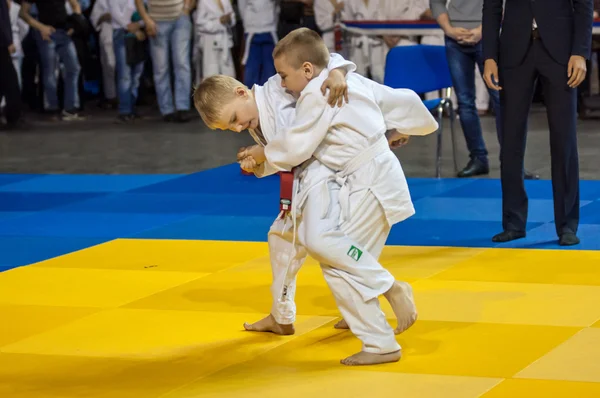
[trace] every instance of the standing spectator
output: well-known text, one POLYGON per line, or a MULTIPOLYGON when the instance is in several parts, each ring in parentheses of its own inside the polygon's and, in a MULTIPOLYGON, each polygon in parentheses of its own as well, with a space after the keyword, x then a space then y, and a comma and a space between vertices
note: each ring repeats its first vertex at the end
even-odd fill
POLYGON ((15 69, 11 59, 11 54, 16 51, 13 41, 10 19, 7 2, 3 0, 0 0, 0 94, 0 98, 5 98, 6 102, 5 113, 7 124, 9 128, 15 127, 19 121, 21 109, 20 90, 15 69))
MULTIPOLYGON (((488 153, 483 137, 481 124, 476 105, 475 66, 479 68, 480 73, 483 73, 482 30, 481 25, 483 0, 453 0, 447 7, 446 0, 430 0, 430 5, 433 15, 444 32, 447 57, 454 88, 457 96, 459 118, 469 152, 470 160, 465 168, 458 173, 458 177, 470 177, 489 173, 488 153)), ((490 94, 495 112, 499 116, 499 96, 497 92, 490 90, 490 94)), ((502 126, 500 117, 496 117, 496 124, 497 134, 501 143, 502 126)))
POLYGON ((217 74, 221 74, 235 77, 235 66, 233 62, 231 50, 233 43, 232 29, 236 22, 236 17, 231 4, 230 0, 201 0, 198 6, 196 18, 196 25, 200 38, 200 43, 202 55, 202 74, 204 78, 217 74))
POLYGON ((251 87, 255 84, 263 84, 272 76, 276 73, 272 56, 275 44, 278 40, 276 32, 278 19, 276 1, 274 0, 238 0, 239 11, 243 20, 245 36, 246 36, 244 54, 242 58, 242 65, 245 65, 244 82, 246 86, 251 87))
POLYGON ((114 51, 116 59, 117 81, 119 102, 118 109, 120 122, 131 122, 136 118, 135 107, 137 101, 140 78, 144 69, 144 61, 145 57, 143 40, 147 39, 143 31, 142 21, 134 21, 134 13, 137 17, 136 6, 134 0, 108 0, 108 9, 110 13, 112 22, 114 51))
MULTIPOLYGON (((367 77, 367 71, 372 79, 379 83, 383 83, 385 66, 385 55, 387 51, 386 45, 381 37, 357 34, 350 34, 349 37, 350 50, 349 55, 350 60, 355 63, 357 68, 356 72, 367 77)), ((351 0, 346 0, 342 12, 342 20, 362 21, 371 20, 381 20, 385 19, 383 11, 377 1, 351 0)))
POLYGON ((24 55, 22 45, 23 40, 29 31, 29 27, 19 16, 21 6, 12 0, 7 0, 10 16, 11 26, 13 38, 13 43, 15 50, 11 55, 18 79, 20 88, 22 84, 21 68, 24 55))
MULTIPOLYGON (((458 114, 470 156, 470 160, 465 168, 458 173, 457 177, 471 177, 489 173, 488 153, 483 137, 481 124, 476 104, 475 66, 482 75, 484 67, 484 60, 481 40, 482 36, 482 10, 483 0, 454 0, 446 7, 446 0, 430 0, 430 5, 434 16, 445 34, 445 43, 448 62, 458 104, 458 114)), ((494 111, 498 141, 502 146, 502 119, 500 115, 500 101, 498 92, 488 89, 494 111)), ((525 179, 538 179, 537 175, 524 171, 525 179)))
POLYGON ((502 139, 501 164, 502 195, 503 199, 502 218, 503 232, 493 237, 493 242, 505 242, 525 237, 528 201, 523 182, 523 168, 528 116, 536 80, 541 80, 549 125, 555 225, 560 244, 565 246, 578 244, 579 240, 576 235, 579 222, 579 172, 576 130, 577 118, 577 88, 584 79, 586 72, 586 59, 590 57, 593 21, 593 0, 546 0, 542 2, 507 2, 504 8, 502 0, 484 0, 483 12, 485 67, 484 78, 488 86, 496 92, 501 89, 503 125, 505 129, 502 139), (500 41, 500 27, 502 23, 502 32, 500 41))
POLYGON ((98 46, 99 44, 104 99, 102 106, 106 108, 116 108, 117 102, 117 97, 115 73, 116 64, 115 55, 113 44, 113 37, 112 18, 108 8, 108 0, 97 0, 94 5, 90 17, 91 23, 99 33, 98 46))
MULTIPOLYGON (((79 63, 75 46, 71 39, 67 24, 68 18, 64 0, 27 0, 23 2, 20 14, 21 18, 37 31, 35 36, 40 55, 45 99, 47 106, 46 110, 56 116, 60 115, 63 121, 79 120, 78 110, 80 106, 80 100, 78 90, 78 80, 81 68, 79 63), (57 54, 64 67, 64 104, 62 113, 60 113, 57 91, 57 80, 56 76, 57 64, 57 54), (39 20, 34 19, 30 13, 31 6, 35 3, 37 7, 39 20)), ((74 14, 81 14, 81 10, 77 0, 68 0, 74 14)))
POLYGON ((148 6, 148 12, 144 4, 144 0, 135 0, 138 11, 145 25, 147 34, 150 38, 150 48, 156 94, 161 114, 166 122, 189 122, 189 117, 191 90, 191 59, 192 25, 190 14, 192 7, 192 0, 147 0, 148 6), (172 61, 175 86, 175 92, 173 93, 171 82, 171 63, 172 61))
POLYGON ((335 34, 334 30, 336 22, 336 18, 341 18, 341 13, 344 8, 344 1, 332 0, 314 0, 314 11, 316 23, 321 31, 323 39, 330 53, 336 52, 335 34))

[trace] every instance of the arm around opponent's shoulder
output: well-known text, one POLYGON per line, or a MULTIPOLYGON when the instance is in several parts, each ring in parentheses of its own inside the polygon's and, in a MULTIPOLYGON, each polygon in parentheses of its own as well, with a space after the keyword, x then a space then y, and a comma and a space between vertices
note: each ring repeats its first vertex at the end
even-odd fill
POLYGON ((574 20, 574 31, 571 55, 577 55, 589 59, 591 55, 591 50, 594 4, 593 0, 573 0, 574 20))
POLYGON ((312 157, 315 151, 325 137, 330 127, 337 108, 328 107, 326 99, 319 90, 319 87, 313 87, 310 91, 302 94, 296 105, 295 119, 290 126, 277 133, 274 139, 267 144, 264 151, 267 161, 274 167, 280 171, 289 171, 312 157))
POLYGON ((503 0, 483 0, 482 23, 482 40, 484 60, 493 59, 497 64, 499 49, 499 40, 500 28, 502 23, 503 13, 503 0))

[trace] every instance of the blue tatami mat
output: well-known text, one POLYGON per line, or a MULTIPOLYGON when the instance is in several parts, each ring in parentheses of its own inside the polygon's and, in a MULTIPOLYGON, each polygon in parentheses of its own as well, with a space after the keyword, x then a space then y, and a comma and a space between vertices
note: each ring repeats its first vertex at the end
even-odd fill
MULTIPOLYGON (((11 175, 0 175, 0 270, 28 264, 117 238, 184 239, 246 241, 266 241, 269 228, 278 213, 279 182, 276 176, 259 179, 241 174, 237 163, 189 175, 11 175)), ((491 237, 501 231, 501 186, 497 179, 409 179, 411 194, 417 213, 409 219, 394 226, 387 242, 391 245, 481 247, 511 247, 565 249, 558 246, 554 223, 551 181, 526 181, 526 187, 530 200, 527 238, 500 245, 491 242, 491 237)), ((600 181, 581 181, 581 223, 579 233, 581 244, 568 250, 600 250, 600 181)))

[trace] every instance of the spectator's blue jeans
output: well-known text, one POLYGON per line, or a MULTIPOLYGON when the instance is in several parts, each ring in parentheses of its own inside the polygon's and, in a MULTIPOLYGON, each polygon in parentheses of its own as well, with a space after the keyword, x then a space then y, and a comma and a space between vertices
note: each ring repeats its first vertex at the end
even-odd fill
POLYGON ((171 21, 156 21, 157 31, 156 37, 150 37, 150 47, 155 87, 160 111, 163 116, 171 114, 176 111, 188 111, 190 107, 191 85, 191 72, 190 57, 192 33, 192 24, 189 16, 181 15, 178 19, 171 21), (174 69, 175 91, 174 96, 171 84, 171 76, 170 59, 174 69), (172 101, 175 96, 175 103, 172 101))
POLYGON ((40 55, 44 90, 45 102, 48 111, 59 111, 59 105, 57 91, 57 57, 64 66, 63 81, 64 79, 64 110, 71 112, 76 112, 80 105, 78 89, 78 80, 81 68, 78 61, 76 49, 71 39, 64 30, 57 29, 51 36, 51 41, 43 41, 40 33, 36 31, 35 35, 40 55))
POLYGON ((124 29, 116 29, 113 33, 113 44, 116 61, 117 84, 119 103, 119 115, 133 115, 134 109, 137 99, 141 75, 144 69, 144 61, 133 66, 127 65, 127 59, 125 41, 125 37, 127 33, 124 29))
MULTIPOLYGON (((484 62, 481 42, 474 46, 463 46, 456 41, 446 36, 445 41, 446 52, 451 76, 458 103, 458 112, 462 128, 471 159, 477 159, 488 165, 488 154, 482 134, 482 127, 475 103, 476 94, 475 83, 475 65, 477 65, 481 73, 483 73, 484 62)), ((496 117, 496 126, 498 139, 501 144, 502 130, 499 97, 499 92, 492 90, 488 90, 496 117)))

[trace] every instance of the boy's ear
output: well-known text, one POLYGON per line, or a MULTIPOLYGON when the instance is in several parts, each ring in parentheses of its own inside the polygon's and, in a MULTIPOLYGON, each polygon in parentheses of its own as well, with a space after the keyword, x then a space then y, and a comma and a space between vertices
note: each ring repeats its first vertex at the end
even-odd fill
POLYGON ((238 86, 235 90, 236 95, 240 97, 245 97, 247 94, 246 90, 242 87, 238 86))
POLYGON ((306 77, 310 79, 311 78, 313 77, 314 73, 314 66, 309 62, 304 62, 302 66, 303 71, 306 77))

